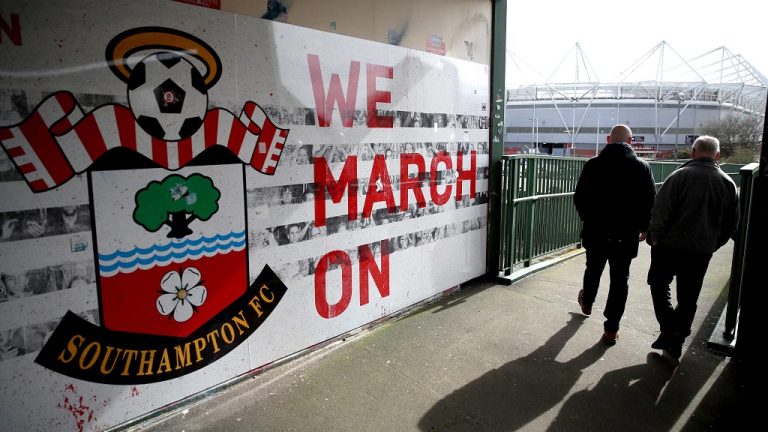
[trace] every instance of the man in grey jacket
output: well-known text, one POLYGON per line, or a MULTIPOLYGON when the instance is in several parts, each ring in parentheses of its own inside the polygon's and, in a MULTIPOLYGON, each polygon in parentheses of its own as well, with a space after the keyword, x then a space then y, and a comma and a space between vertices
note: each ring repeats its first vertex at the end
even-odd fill
POLYGON ((651 252, 652 260, 648 276, 656 317, 662 333, 651 347, 664 350, 676 360, 680 357, 684 340, 691 332, 691 327, 704 277, 713 252, 725 244, 735 231, 738 223, 738 195, 733 180, 719 168, 719 139, 709 136, 702 136, 696 139, 692 147, 692 159, 684 164, 667 179, 658 192, 652 213, 647 239, 652 248, 651 252), (677 307, 673 308, 671 301, 670 283, 677 276, 677 307))

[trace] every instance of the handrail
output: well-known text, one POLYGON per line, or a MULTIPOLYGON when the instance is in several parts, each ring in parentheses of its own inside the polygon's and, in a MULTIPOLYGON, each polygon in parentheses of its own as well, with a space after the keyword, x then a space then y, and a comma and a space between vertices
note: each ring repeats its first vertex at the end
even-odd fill
POLYGON ((745 263, 745 257, 749 240, 747 235, 751 221, 751 214, 752 196, 758 175, 759 163, 752 163, 740 168, 739 189, 739 201, 740 209, 738 233, 735 239, 727 306, 726 307, 723 336, 729 340, 733 340, 736 336, 738 320, 738 314, 741 304, 742 281, 745 263))
POLYGON ((528 267, 535 258, 552 253, 580 242, 580 222, 571 198, 574 193, 576 182, 586 159, 573 157, 553 157, 538 155, 505 155, 500 162, 502 177, 501 238, 499 260, 500 272, 508 276, 520 265, 528 267))
POLYGON ((576 192, 565 192, 567 193, 550 194, 538 195, 514 199, 514 203, 539 200, 542 199, 559 197, 564 196, 572 196, 576 192))
MULTIPOLYGON (((580 246, 581 223, 572 200, 578 178, 587 159, 572 157, 549 156, 534 154, 504 155, 499 162, 501 177, 501 203, 499 255, 499 270, 503 275, 508 276, 522 267, 528 267, 534 259, 557 252, 567 247, 580 246)), ((658 188, 683 162, 649 161, 658 188)), ((731 172, 732 178, 740 176, 731 172)))

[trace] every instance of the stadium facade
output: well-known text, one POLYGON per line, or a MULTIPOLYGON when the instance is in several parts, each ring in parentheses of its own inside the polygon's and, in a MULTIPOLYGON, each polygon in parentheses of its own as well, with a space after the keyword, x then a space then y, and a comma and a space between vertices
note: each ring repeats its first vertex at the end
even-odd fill
MULTIPOLYGON (((507 89, 505 128, 505 153, 540 153, 568 156, 593 156, 604 145, 611 126, 618 123, 628 124, 633 130, 635 147, 639 154, 650 159, 672 158, 675 149, 688 148, 695 138, 717 122, 731 116, 752 117, 759 122, 764 121, 768 80, 741 56, 721 47, 686 61, 667 42, 661 42, 631 65, 613 81, 601 83, 578 43, 574 46, 557 69, 541 84, 518 85, 507 89), (564 67, 567 78, 562 80, 564 67)), ((514 70, 522 71, 521 65, 512 54, 507 61, 514 70)))

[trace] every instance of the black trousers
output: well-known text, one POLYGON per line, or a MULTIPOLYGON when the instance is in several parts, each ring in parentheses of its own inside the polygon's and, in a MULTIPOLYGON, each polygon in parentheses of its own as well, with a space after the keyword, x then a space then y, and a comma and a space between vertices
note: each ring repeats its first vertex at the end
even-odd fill
POLYGON ((583 279, 584 301, 588 306, 593 304, 597 294, 601 277, 606 264, 609 263, 610 275, 610 285, 608 297, 604 313, 605 318, 604 327, 605 331, 615 332, 619 330, 619 324, 625 309, 628 292, 628 281, 630 264, 635 255, 625 245, 608 242, 586 247, 586 268, 583 279))
POLYGON ((657 245, 651 249, 652 260, 647 281, 650 287, 656 318, 660 325, 661 332, 670 336, 679 337, 681 341, 691 333, 691 327, 697 307, 697 302, 712 253, 695 253, 678 251, 665 246, 657 245), (676 276, 676 291, 677 307, 672 306, 670 284, 676 276))

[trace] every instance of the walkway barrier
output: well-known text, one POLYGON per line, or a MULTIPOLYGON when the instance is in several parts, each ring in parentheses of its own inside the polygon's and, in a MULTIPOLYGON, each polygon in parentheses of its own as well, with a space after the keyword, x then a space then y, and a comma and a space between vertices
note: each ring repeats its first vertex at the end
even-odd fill
MULTIPOLYGON (((580 173, 587 159, 536 155, 508 155, 502 157, 500 170, 502 178, 499 257, 500 276, 505 277, 531 266, 532 261, 537 258, 557 252, 569 247, 580 246, 581 222, 576 211, 572 198, 580 173)), ((669 162, 649 161, 657 187, 683 162, 669 162)), ((729 165, 727 171, 732 171, 740 165, 729 165)), ((736 173, 728 173, 733 177, 739 178, 736 173)))
POLYGON ((533 259, 538 257, 579 243, 581 224, 574 206, 572 196, 579 176, 586 160, 581 158, 552 157, 535 155, 514 155, 503 157, 501 161, 502 192, 501 201, 501 214, 500 271, 508 277, 518 265, 528 267, 533 259))
POLYGON ((724 164, 720 164, 720 168, 729 175, 733 179, 737 186, 740 186, 740 179, 741 169, 747 165, 745 164, 722 163, 724 164))
POLYGON ((657 186, 657 190, 670 174, 675 171, 675 170, 686 161, 681 162, 653 161, 649 161, 652 173, 657 186))
POLYGON ((739 187, 740 211, 739 228, 735 239, 727 305, 722 317, 710 341, 710 347, 726 353, 732 353, 736 343, 739 310, 741 305, 741 296, 747 249, 749 241, 747 234, 752 221, 750 215, 753 202, 753 194, 758 175, 759 163, 752 163, 740 168, 738 183, 739 187))

